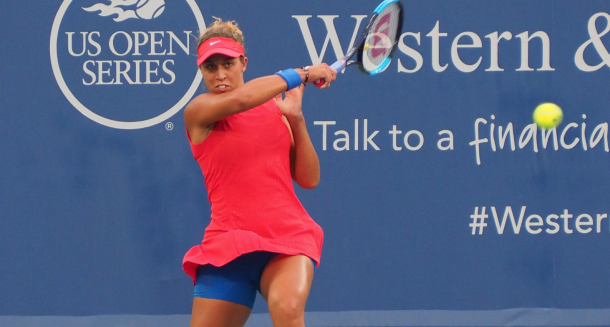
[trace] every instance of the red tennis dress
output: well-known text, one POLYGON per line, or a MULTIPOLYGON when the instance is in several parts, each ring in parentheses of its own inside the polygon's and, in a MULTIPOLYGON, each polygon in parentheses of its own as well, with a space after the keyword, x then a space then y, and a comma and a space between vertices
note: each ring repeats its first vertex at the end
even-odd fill
POLYGON ((289 155, 291 143, 290 133, 273 98, 264 104, 244 112, 233 115, 217 122, 209 136, 200 144, 193 144, 188 136, 194 157, 202 168, 211 208, 211 221, 205 231, 202 244, 192 247, 184 256, 183 269, 195 282, 197 266, 207 264, 222 266, 243 254, 255 251, 265 251, 293 255, 304 254, 319 264, 323 240, 323 232, 320 226, 313 221, 296 197, 291 177, 289 155))

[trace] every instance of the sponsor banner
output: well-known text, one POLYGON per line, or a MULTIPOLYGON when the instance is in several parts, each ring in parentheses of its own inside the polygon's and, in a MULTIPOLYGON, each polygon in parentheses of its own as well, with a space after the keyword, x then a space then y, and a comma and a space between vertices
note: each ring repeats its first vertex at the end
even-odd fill
POLYGON ((203 16, 194 0, 173 2, 166 8, 165 0, 126 0, 106 2, 97 0, 89 1, 78 1, 66 0, 61 5, 52 26, 50 45, 51 64, 55 78, 63 93, 72 105, 84 115, 97 123, 110 127, 124 129, 137 129, 153 126, 170 118, 185 106, 200 86, 201 76, 192 67, 192 48, 199 31, 205 28, 203 16), (115 99, 122 99, 119 104, 115 99))
MULTIPOLYGON (((486 325, 602 325, 610 306, 608 272, 610 162, 608 82, 610 78, 610 7, 607 1, 521 0, 404 1, 405 21, 394 58, 382 73, 370 77, 349 66, 328 91, 307 86, 303 106, 308 129, 322 166, 322 180, 314 190, 296 189, 306 210, 326 231, 323 253, 308 302, 309 325, 320 326, 486 325), (544 131, 532 123, 533 109, 542 102, 554 102, 563 109, 564 119, 558 127, 544 131)), ((197 35, 215 17, 236 20, 246 35, 247 81, 283 69, 337 60, 348 52, 378 1, 226 1, 219 3, 201 0, 54 0, 24 6, 20 1, 0 4, 0 23, 6 48, 0 55, 2 100, 0 142, 0 295, 0 325, 28 326, 48 321, 61 325, 186 323, 192 300, 192 280, 180 270, 183 253, 200 242, 210 214, 203 177, 192 156, 184 131, 182 108, 196 95, 206 91, 196 66, 197 35)), ((267 315, 254 315, 249 324, 266 323, 267 315)), ((266 312, 265 304, 259 296, 254 313, 266 312)))

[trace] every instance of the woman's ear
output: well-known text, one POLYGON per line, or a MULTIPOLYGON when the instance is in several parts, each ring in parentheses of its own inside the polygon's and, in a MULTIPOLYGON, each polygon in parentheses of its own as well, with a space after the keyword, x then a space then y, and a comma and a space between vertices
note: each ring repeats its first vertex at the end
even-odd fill
POLYGON ((247 68, 248 59, 247 57, 243 57, 243 59, 242 64, 243 62, 242 72, 245 72, 247 68))

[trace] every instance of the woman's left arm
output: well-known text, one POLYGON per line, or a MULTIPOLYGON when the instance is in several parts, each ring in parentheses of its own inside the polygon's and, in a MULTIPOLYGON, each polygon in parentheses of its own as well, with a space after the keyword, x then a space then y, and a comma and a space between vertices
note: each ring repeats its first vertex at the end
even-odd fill
POLYGON ((285 93, 284 100, 281 94, 276 97, 276 101, 286 123, 291 132, 292 144, 290 154, 291 173, 293 179, 299 186, 309 189, 316 187, 320 179, 320 167, 318 157, 307 130, 305 120, 302 111, 302 99, 305 86, 301 85, 285 93))

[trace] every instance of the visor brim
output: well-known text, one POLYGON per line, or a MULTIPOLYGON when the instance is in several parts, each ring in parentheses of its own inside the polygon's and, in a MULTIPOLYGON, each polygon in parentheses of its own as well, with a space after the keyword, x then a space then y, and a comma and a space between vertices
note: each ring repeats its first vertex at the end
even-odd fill
POLYGON ((220 48, 213 48, 215 49, 210 49, 202 54, 198 59, 197 64, 199 66, 203 63, 211 56, 215 54, 220 54, 225 55, 232 58, 236 58, 241 56, 243 55, 239 52, 232 49, 220 48))

